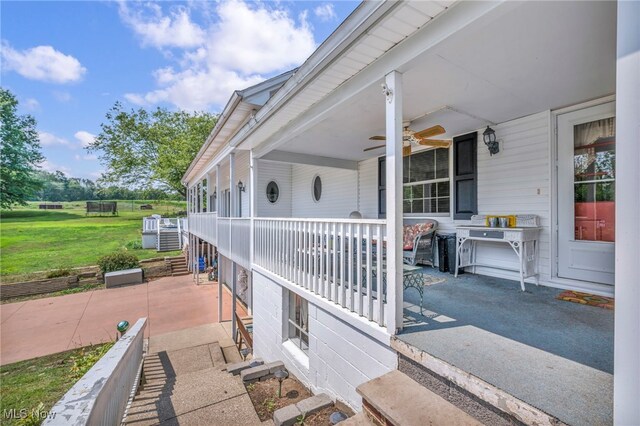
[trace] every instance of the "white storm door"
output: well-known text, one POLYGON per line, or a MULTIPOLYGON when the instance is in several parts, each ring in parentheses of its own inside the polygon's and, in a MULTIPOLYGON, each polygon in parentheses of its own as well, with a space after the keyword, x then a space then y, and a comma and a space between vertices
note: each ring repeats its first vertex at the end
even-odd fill
POLYGON ((557 116, 558 137, 558 277, 614 285, 615 211, 615 102, 600 105, 564 114, 557 116))

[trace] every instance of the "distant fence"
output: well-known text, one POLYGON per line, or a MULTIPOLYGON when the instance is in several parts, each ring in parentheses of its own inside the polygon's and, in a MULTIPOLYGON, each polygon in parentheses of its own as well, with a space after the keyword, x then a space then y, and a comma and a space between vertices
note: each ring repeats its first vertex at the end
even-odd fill
POLYGON ((61 204, 52 204, 47 203, 43 204, 39 204, 39 209, 43 209, 47 210, 52 209, 63 209, 63 205, 61 204))
POLYGON ((104 213, 108 213, 114 215, 118 214, 117 207, 117 202, 100 202, 86 201, 86 214, 95 213, 103 214, 104 213))
POLYGON ((144 332, 147 322, 147 318, 140 318, 115 344, 50 410, 48 416, 42 425, 121 425, 128 404, 135 394, 140 377, 143 358, 144 332))

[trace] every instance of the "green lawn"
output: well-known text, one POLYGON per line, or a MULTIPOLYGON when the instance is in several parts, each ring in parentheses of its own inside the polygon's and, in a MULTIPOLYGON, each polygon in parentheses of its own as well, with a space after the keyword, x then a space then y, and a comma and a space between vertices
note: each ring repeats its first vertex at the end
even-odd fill
POLYGON ((38 424, 37 415, 28 419, 19 419, 14 417, 32 413, 34 410, 47 411, 72 387, 74 383, 88 371, 113 344, 107 343, 99 345, 51 355, 7 365, 0 367, 0 424, 7 425, 38 424), (25 410, 21 415, 20 410, 25 410))
MULTIPOLYGON (((65 207, 61 210, 38 210, 38 203, 30 203, 30 206, 0 211, 0 274, 6 279, 8 275, 25 274, 32 272, 68 267, 95 265, 99 257, 124 247, 128 242, 141 241, 142 218, 155 213, 174 218, 176 212, 185 209, 185 202, 165 202, 161 204, 150 201, 126 201, 118 201, 119 216, 85 216, 85 202, 62 203, 65 207), (138 206, 148 203, 154 205, 154 210, 141 211, 138 206)), ((133 249, 129 250, 141 259, 159 257, 158 253, 154 250, 133 249)), ((161 255, 175 255, 170 252, 161 255)))

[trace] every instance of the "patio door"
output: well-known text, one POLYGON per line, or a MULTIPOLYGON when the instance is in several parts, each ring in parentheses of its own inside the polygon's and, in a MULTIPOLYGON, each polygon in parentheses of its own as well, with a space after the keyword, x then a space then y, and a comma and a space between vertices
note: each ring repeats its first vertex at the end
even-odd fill
POLYGON ((557 116, 558 133, 558 273, 559 277, 614 285, 615 205, 615 103, 611 102, 557 116))

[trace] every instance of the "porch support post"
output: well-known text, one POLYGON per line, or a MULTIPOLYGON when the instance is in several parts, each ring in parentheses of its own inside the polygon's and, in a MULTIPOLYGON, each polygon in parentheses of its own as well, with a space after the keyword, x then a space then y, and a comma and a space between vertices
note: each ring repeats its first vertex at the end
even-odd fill
POLYGON ((229 217, 237 217, 237 202, 236 198, 237 196, 236 191, 237 189, 235 181, 235 154, 230 152, 229 157, 229 174, 230 196, 230 212, 229 217))
POLYGON ((617 6, 616 118, 616 184, 615 303, 614 372, 614 424, 621 425, 640 424, 640 338, 640 286, 637 279, 640 262, 640 224, 638 217, 640 204, 640 136, 640 2, 626 1, 618 1, 617 6))
POLYGON ((236 297, 237 279, 237 267, 236 262, 232 262, 232 307, 231 311, 232 331, 232 337, 235 343, 236 339, 237 328, 236 321, 236 303, 237 295, 236 297))
POLYGON ((257 192, 257 174, 258 160, 254 158, 254 153, 251 149, 249 158, 250 164, 250 183, 249 188, 250 196, 249 200, 250 208, 250 265, 253 265, 254 257, 254 219, 256 216, 256 212, 257 208, 256 204, 257 198, 256 196, 257 192))
POLYGON ((205 205, 204 200, 204 179, 200 181, 200 190, 199 194, 200 198, 199 206, 200 208, 200 212, 204 212, 205 211, 204 208, 205 205))
MULTIPOLYGON (((387 276, 391 279, 387 288, 387 302, 388 312, 386 320, 387 330, 391 335, 402 329, 403 309, 402 260, 402 226, 403 222, 402 197, 402 128, 403 120, 402 107, 403 103, 402 74, 394 70, 385 76, 386 116, 386 211, 387 233, 387 251, 386 255, 387 269, 387 276)), ((382 243, 378 249, 382 251, 382 243)))
MULTIPOLYGON (((217 250, 218 277, 217 275, 218 287, 218 321, 221 322, 223 313, 222 288, 222 277, 221 273, 222 269, 222 259, 220 254, 217 250)), ((221 167, 219 163, 216 166, 216 200, 215 198, 217 215, 216 222, 216 239, 218 242, 220 237, 219 228, 219 220, 217 219, 220 215, 221 198, 219 193, 220 191, 220 177, 221 167)))

